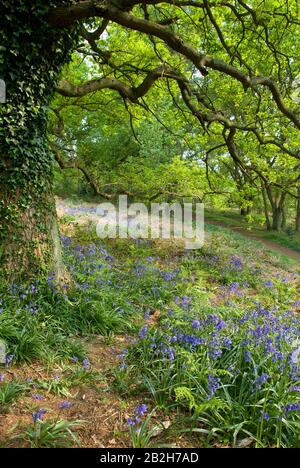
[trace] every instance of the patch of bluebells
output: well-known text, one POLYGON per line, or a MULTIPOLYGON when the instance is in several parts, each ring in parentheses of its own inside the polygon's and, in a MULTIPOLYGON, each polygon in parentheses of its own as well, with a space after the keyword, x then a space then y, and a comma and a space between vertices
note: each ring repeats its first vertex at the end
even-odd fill
POLYGON ((29 313, 33 315, 37 315, 38 309, 37 305, 33 304, 34 303, 30 303, 26 305, 25 310, 29 313))
MULTIPOLYGON (((224 301, 226 305, 231 305, 231 302, 232 298, 237 297, 242 297, 245 295, 245 291, 241 288, 241 286, 239 282, 233 282, 228 285, 223 285, 220 287, 220 291, 216 297, 218 301, 220 300, 224 301)), ((244 282, 244 287, 246 286, 244 282)))
POLYGON ((208 376, 208 397, 211 398, 213 397, 215 393, 220 387, 221 382, 219 378, 215 376, 210 373, 208 376))
POLYGON ((285 406, 285 415, 288 419, 290 412, 299 411, 300 411, 300 403, 290 403, 285 406))
MULTIPOLYGON (((292 359, 294 343, 300 341, 300 319, 290 310, 281 310, 277 307, 267 308, 258 302, 244 311, 223 307, 216 307, 196 314, 192 298, 185 296, 175 300, 176 305, 162 316, 158 327, 145 326, 140 329, 138 341, 130 347, 126 355, 126 362, 131 365, 131 350, 138 349, 141 357, 140 361, 147 360, 145 366, 150 367, 155 372, 157 362, 164 363, 170 374, 170 381, 174 372, 182 374, 183 382, 190 381, 183 375, 191 373, 191 361, 194 374, 199 367, 198 383, 206 390, 206 398, 210 399, 216 395, 221 398, 225 388, 234 395, 236 378, 243 375, 248 384, 249 398, 253 398, 254 406, 258 410, 269 388, 281 381, 286 387, 286 395, 292 395, 296 402, 288 403, 286 412, 296 418, 300 409, 300 364, 292 359), (201 371, 207 367, 211 369, 206 378, 201 371), (194 355, 189 362, 188 353, 194 355)), ((278 420, 281 414, 279 408, 276 416, 273 406, 261 412, 260 419, 266 422, 271 417, 278 420)), ((277 404, 278 409, 283 401, 281 395, 277 404)))
POLYGON ((178 268, 175 269, 171 271, 167 272, 162 271, 161 274, 163 280, 166 281, 171 281, 178 280, 178 277, 180 273, 180 269, 178 268))
POLYGON ((243 259, 239 256, 235 255, 231 255, 228 262, 227 269, 231 269, 239 272, 244 270, 244 264, 243 259))
MULTIPOLYGON (((72 273, 76 280, 76 286, 79 291, 90 291, 97 292, 99 286, 109 287, 113 285, 109 275, 112 274, 112 269, 116 262, 114 256, 107 252, 107 251, 100 242, 87 244, 74 244, 71 238, 67 236, 62 236, 62 241, 64 249, 65 262, 72 273)), ((52 279, 49 277, 50 283, 52 283, 52 279)))
POLYGON ((264 287, 273 288, 274 287, 274 283, 270 280, 267 280, 264 285, 266 286, 264 287))
POLYGON ((226 284, 233 285, 233 289, 236 287, 235 283, 239 283, 239 286, 246 287, 257 285, 262 274, 262 270, 254 259, 248 258, 246 259, 239 255, 233 254, 235 255, 224 256, 207 253, 201 257, 202 262, 205 263, 206 267, 211 267, 209 272, 213 273, 213 280, 226 284))
POLYGON ((147 407, 146 404, 142 404, 135 408, 135 412, 133 417, 128 419, 128 423, 131 429, 133 429, 137 432, 139 432, 139 425, 141 422, 141 418, 142 418, 146 415, 147 411, 147 407))
POLYGON ((67 214, 73 216, 88 215, 95 214, 96 216, 97 211, 96 207, 78 206, 73 206, 71 207, 61 201, 57 203, 57 207, 63 210, 63 212, 67 214))
POLYGON ((116 356, 119 361, 119 365, 118 366, 119 370, 125 370, 127 368, 126 359, 128 352, 127 348, 126 350, 125 348, 121 354, 117 354, 116 356))
POLYGON ((188 311, 190 311, 192 306, 192 300, 193 300, 192 296, 189 296, 185 295, 181 297, 175 297, 175 304, 182 309, 188 311))
POLYGON ((300 386, 292 386, 290 389, 291 392, 300 392, 300 386))

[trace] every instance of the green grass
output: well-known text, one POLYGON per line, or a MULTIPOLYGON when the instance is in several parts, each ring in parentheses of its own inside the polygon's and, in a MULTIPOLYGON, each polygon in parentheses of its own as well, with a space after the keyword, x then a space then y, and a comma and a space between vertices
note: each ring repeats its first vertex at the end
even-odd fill
POLYGON ((36 420, 32 425, 26 425, 15 438, 25 442, 29 444, 31 448, 56 448, 54 447, 65 448, 70 447, 75 445, 78 446, 79 442, 74 431, 74 429, 83 425, 84 421, 76 420, 77 421, 51 420, 44 421, 40 420, 36 420))
POLYGON ((209 209, 205 209, 205 217, 208 223, 210 220, 222 223, 226 227, 242 228, 249 231, 253 235, 257 236, 259 238, 268 240, 284 247, 287 247, 300 253, 300 235, 291 229, 284 231, 277 232, 275 231, 268 231, 262 226, 255 222, 255 217, 253 223, 249 223, 235 211, 221 211, 209 209))
MULTIPOLYGON (((0 338, 5 340, 8 354, 13 354, 12 368, 22 362, 26 366, 35 361, 44 363, 50 375, 59 368, 59 377, 39 379, 27 384, 20 382, 0 382, 0 412, 7 411, 20 395, 32 389, 61 397, 70 397, 79 387, 99 385, 102 378, 110 382, 110 388, 125 399, 132 397, 146 401, 149 409, 158 408, 164 419, 175 413, 183 423, 178 431, 191 431, 201 437, 201 445, 211 446, 215 442, 235 445, 246 436, 257 446, 297 446, 300 417, 297 411, 292 410, 287 417, 283 408, 300 403, 298 392, 289 389, 300 386, 300 376, 290 374, 293 370, 288 358, 292 352, 291 343, 283 338, 286 332, 293 341, 299 335, 300 325, 298 318, 289 312, 299 297, 294 281, 295 269, 293 263, 282 255, 275 255, 258 242, 221 227, 208 225, 204 248, 193 251, 178 251, 176 245, 136 241, 114 240, 101 243, 90 229, 76 229, 73 238, 63 237, 65 261, 73 275, 75 288, 58 290, 51 278, 29 285, 1 286, 0 338), (92 336, 101 334, 109 347, 114 333, 132 335, 131 345, 120 353, 118 365, 101 376, 86 365, 87 352, 83 344, 92 336), (272 356, 266 352, 267 345, 284 354, 284 370, 279 368, 281 362, 272 362, 272 356), (264 336, 258 343, 252 340, 252 330, 264 336), (269 374, 260 389, 252 390, 265 374, 269 374), (277 334, 280 338, 280 348, 276 348, 277 334), (246 351, 250 351, 251 359, 245 359, 246 351), (261 421, 260 414, 269 415, 261 421), (218 354, 213 357, 214 348, 218 354)), ((27 445, 51 447, 74 444, 72 427, 62 421, 52 419, 26 426, 21 436, 27 445)), ((139 433, 130 431, 135 446, 149 444, 150 418, 139 433)), ((140 429, 136 421, 134 429, 140 429)))
POLYGON ((2 412, 6 410, 9 405, 10 405, 19 398, 22 394, 28 390, 29 386, 25 384, 13 382, 8 382, 0 384, 0 412, 2 412))

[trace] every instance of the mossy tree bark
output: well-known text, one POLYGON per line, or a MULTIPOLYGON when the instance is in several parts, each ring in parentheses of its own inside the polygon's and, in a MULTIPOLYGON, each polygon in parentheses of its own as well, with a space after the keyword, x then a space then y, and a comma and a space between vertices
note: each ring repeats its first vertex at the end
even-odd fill
POLYGON ((42 175, 49 191, 37 192, 35 186, 29 176, 26 184, 17 188, 12 194, 10 182, 13 172, 8 169, 1 172, 0 194, 1 202, 1 215, 0 230, 1 242, 0 259, 2 270, 7 278, 23 280, 44 273, 53 272, 59 282, 68 277, 62 261, 59 232, 57 224, 54 200, 51 184, 51 177, 42 175))
MULTIPOLYGON (((6 103, 0 105, 0 260, 1 272, 10 278, 23 279, 46 272, 53 271, 58 278, 64 275, 64 269, 60 258, 61 254, 52 187, 52 170, 53 158, 46 139, 47 110, 61 68, 68 61, 76 39, 76 28, 62 29, 49 28, 46 19, 50 2, 41 0, 34 3, 28 0, 17 0, 13 1, 2 1, 0 27, 1 44, 0 51, 0 76, 6 83, 6 103)), ((50 5, 66 3, 53 1, 50 5)))

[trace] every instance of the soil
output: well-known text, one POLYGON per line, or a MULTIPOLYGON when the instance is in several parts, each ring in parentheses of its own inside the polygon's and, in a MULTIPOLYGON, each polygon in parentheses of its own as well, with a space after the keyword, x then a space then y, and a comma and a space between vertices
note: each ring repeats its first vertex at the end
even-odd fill
POLYGON ((221 221, 217 221, 208 219, 207 224, 219 226, 238 233, 248 238, 259 242, 266 246, 270 249, 287 256, 300 262, 300 253, 292 249, 278 244, 269 240, 263 238, 253 232, 247 230, 241 227, 233 226, 221 221))

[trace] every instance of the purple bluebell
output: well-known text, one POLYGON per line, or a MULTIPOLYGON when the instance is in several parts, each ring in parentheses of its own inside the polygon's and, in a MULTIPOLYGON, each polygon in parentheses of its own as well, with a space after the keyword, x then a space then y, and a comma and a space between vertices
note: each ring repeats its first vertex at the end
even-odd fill
POLYGON ((32 394, 32 396, 31 394, 32 398, 36 400, 41 401, 45 399, 45 396, 41 394, 32 394))
POLYGON ((69 409, 72 405, 72 403, 66 400, 58 404, 58 408, 61 409, 69 409))
POLYGON ((32 415, 32 419, 34 423, 38 421, 41 422, 43 418, 44 414, 48 413, 46 412, 48 411, 44 409, 40 409, 36 412, 33 412, 32 415))
POLYGON ((6 368, 10 367, 11 364, 14 358, 14 354, 11 353, 11 354, 6 355, 5 360, 5 366, 6 368))
POLYGON ((83 365, 84 370, 89 370, 90 368, 90 362, 88 358, 84 358, 82 362, 82 367, 83 365))
POLYGON ((147 408, 146 404, 142 404, 138 406, 135 411, 136 411, 136 414, 140 416, 145 416, 143 415, 147 412, 147 408))

